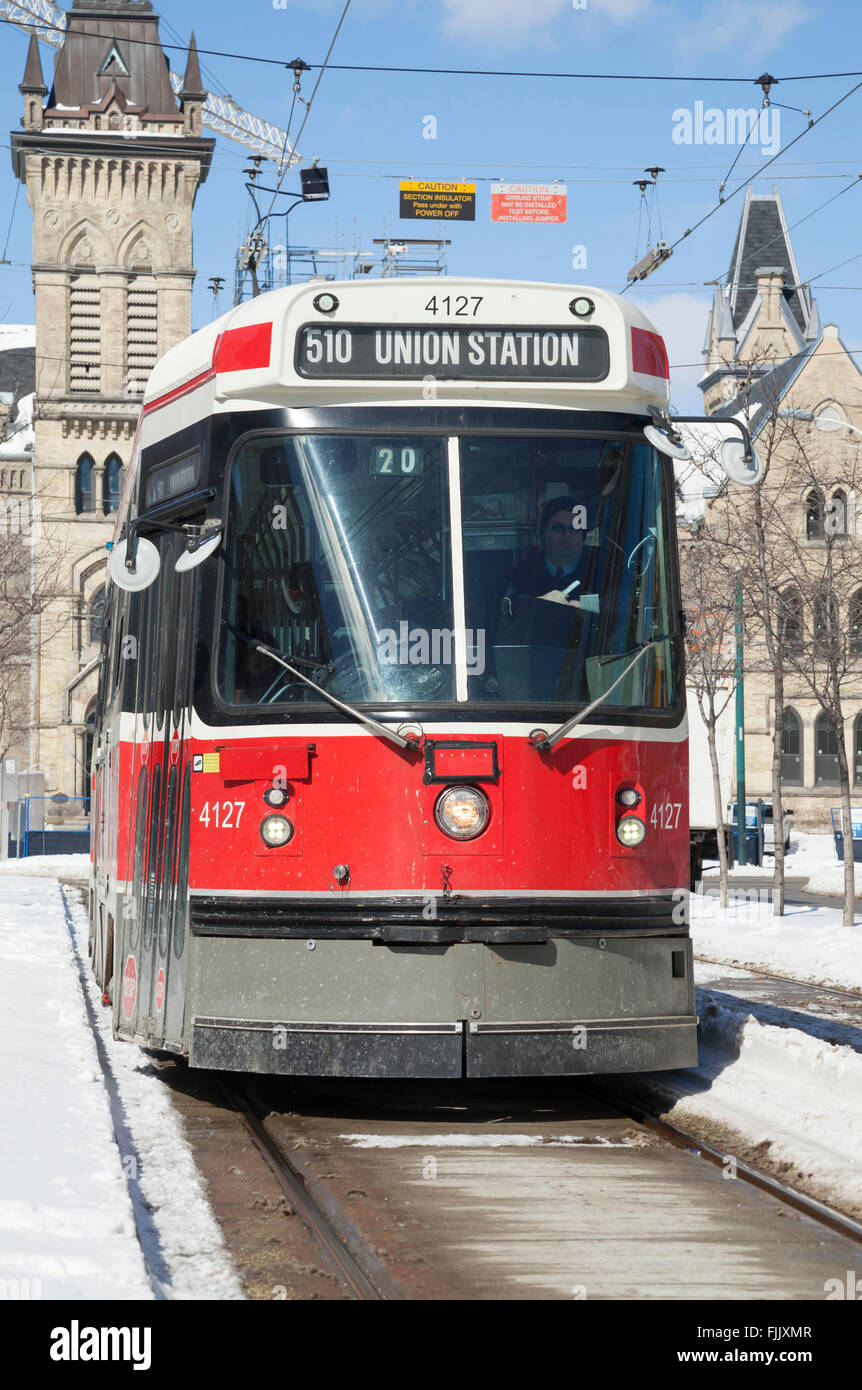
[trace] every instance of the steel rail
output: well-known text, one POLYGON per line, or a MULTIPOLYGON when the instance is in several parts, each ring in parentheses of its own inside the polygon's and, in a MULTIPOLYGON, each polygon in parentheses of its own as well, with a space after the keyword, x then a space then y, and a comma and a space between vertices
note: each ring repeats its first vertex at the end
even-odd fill
MULTIPOLYGON (((759 976, 765 979, 802 988, 809 988, 813 991, 828 994, 840 999, 849 1001, 858 1005, 862 1004, 862 992, 858 992, 819 984, 809 980, 796 979, 757 968, 749 965, 733 964, 696 953, 694 959, 695 963, 708 963, 730 970, 738 970, 759 976)), ((699 988, 709 988, 709 986, 699 986, 699 988)))
MULTIPOLYGON (((734 1156, 737 1176, 785 1204, 838 1233, 862 1245, 862 1223, 828 1205, 797 1190, 734 1156)), ((716 1166, 724 1168, 729 1154, 710 1143, 682 1129, 636 1099, 623 1093, 617 1093, 603 1085, 591 1081, 590 1086, 597 1096, 679 1148, 693 1151, 716 1166)))
POLYGON ((329 1190, 297 1159, 288 1155, 268 1127, 265 1108, 257 1098, 253 1087, 246 1082, 247 1090, 219 1074, 218 1084, 228 1103, 242 1121, 250 1136, 280 1185, 328 1256, 356 1300, 402 1300, 408 1297, 388 1272, 329 1190))

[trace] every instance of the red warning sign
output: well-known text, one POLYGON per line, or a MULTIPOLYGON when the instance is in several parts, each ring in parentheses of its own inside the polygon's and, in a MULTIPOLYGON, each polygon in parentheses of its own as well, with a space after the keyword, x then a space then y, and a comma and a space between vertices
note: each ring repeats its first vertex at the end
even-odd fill
POLYGON ((166 982, 164 968, 160 968, 156 981, 155 992, 155 1007, 157 1011, 161 1011, 164 1003, 166 982))
POLYGON ((491 185, 491 221, 503 223, 565 223, 567 218, 567 188, 565 184, 521 184, 497 182, 491 185))
POLYGON ((130 1020, 134 1011, 137 988, 137 970, 134 956, 130 955, 127 960, 123 976, 123 984, 122 991, 124 1016, 130 1020))

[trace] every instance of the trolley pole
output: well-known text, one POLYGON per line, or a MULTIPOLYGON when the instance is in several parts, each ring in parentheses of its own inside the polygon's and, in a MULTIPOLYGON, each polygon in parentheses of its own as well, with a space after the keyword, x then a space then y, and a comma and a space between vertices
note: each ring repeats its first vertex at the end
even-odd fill
POLYGON ((744 738, 744 689, 742 585, 740 578, 737 583, 735 599, 735 628, 736 650, 735 672, 736 680, 736 764, 737 786, 736 798, 737 804, 737 863, 744 868, 747 864, 745 757, 744 738))

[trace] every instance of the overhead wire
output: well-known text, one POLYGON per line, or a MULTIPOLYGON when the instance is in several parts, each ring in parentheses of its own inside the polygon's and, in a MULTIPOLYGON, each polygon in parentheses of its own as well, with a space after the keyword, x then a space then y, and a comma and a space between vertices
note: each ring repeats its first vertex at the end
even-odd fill
MULTIPOLYGON (((695 232, 758 177, 762 177, 763 172, 784 155, 787 151, 804 138, 818 125, 862 87, 862 81, 858 82, 814 120, 787 145, 784 150, 780 150, 763 165, 759 175, 753 174, 735 189, 722 201, 715 205, 671 244, 669 250, 672 251, 695 232)), ((620 292, 624 293, 638 281, 629 281, 620 292)))
MULTIPOLYGON (((331 71, 391 73, 397 74, 519 78, 528 79, 681 82, 751 84, 753 80, 747 75, 627 73, 478 69, 369 64, 328 64, 331 71)), ((199 55, 285 67, 291 65, 280 59, 225 50, 198 48, 199 55)), ((782 82, 862 78, 862 71, 842 71, 838 72, 793 74, 780 78, 782 82)), ((13 25, 18 28, 41 29, 66 34, 66 27, 35 18, 23 27, 19 21, 0 16, 0 23, 13 25)), ((148 46, 184 50, 187 46, 182 44, 128 37, 122 42, 148 46)), ((326 62, 322 65, 310 64, 311 69, 328 66, 326 62)))

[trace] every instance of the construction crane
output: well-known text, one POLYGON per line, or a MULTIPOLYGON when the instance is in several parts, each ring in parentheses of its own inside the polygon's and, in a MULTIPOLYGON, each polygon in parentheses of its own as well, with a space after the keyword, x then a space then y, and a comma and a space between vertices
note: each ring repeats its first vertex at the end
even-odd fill
MULTIPOLYGON (((249 148, 280 165, 285 164, 292 167, 300 157, 289 141, 285 131, 243 109, 229 96, 209 92, 202 113, 203 123, 209 128, 249 148)), ((26 4, 11 0, 0 0, 0 17, 31 33, 36 33, 38 39, 55 48, 62 47, 66 25, 66 12, 46 0, 27 0, 26 4), (53 27, 36 27, 35 21, 53 27)), ((175 93, 179 93, 183 84, 182 77, 171 71, 170 80, 175 93)))

